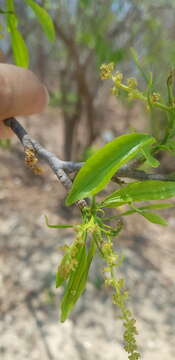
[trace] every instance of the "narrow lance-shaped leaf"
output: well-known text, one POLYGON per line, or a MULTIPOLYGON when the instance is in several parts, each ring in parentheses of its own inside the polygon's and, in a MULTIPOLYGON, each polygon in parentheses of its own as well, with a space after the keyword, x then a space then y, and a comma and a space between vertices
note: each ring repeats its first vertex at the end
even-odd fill
POLYGON ((146 210, 141 210, 141 208, 138 208, 132 205, 135 211, 139 214, 145 218, 149 221, 155 224, 159 224, 160 225, 165 226, 167 225, 167 221, 164 218, 157 214, 152 212, 150 212, 146 210))
POLYGON ((50 16, 46 10, 35 2, 36 1, 30 0, 25 0, 25 1, 30 8, 32 9, 36 16, 38 20, 41 25, 43 30, 47 37, 51 42, 55 41, 55 31, 54 27, 53 22, 50 16))
POLYGON ((77 264, 78 266, 79 258, 79 254, 85 246, 79 243, 73 242, 73 244, 69 247, 67 247, 66 251, 62 259, 60 264, 59 264, 56 276, 56 286, 57 288, 60 287, 65 280, 68 279, 72 272, 75 271, 77 264))
POLYGON ((50 228, 60 228, 58 229, 63 228, 74 228, 76 225, 65 224, 61 225, 53 225, 49 224, 48 219, 48 218, 49 217, 45 216, 46 225, 50 228))
POLYGON ((75 303, 77 299, 77 295, 79 295, 78 298, 81 294, 79 292, 79 286, 85 270, 87 265, 87 260, 86 249, 85 245, 83 245, 80 250, 77 258, 78 264, 75 270, 76 271, 71 272, 65 292, 63 298, 61 302, 61 322, 64 322, 67 318, 75 303))
POLYGON ((148 164, 152 167, 156 167, 155 168, 159 166, 160 164, 160 163, 156 158, 152 156, 150 149, 150 148, 145 146, 142 150, 143 155, 144 155, 147 160, 148 164))
POLYGON ((70 259, 69 248, 68 250, 63 257, 60 264, 59 263, 58 269, 56 275, 56 288, 60 287, 67 278, 68 280, 68 278, 70 274, 70 270, 68 269, 70 261, 70 259))
POLYGON ((16 29, 12 29, 11 34, 12 45, 13 51, 14 56, 16 65, 27 68, 29 65, 29 59, 28 50, 26 46, 25 42, 20 32, 16 29))
POLYGON ((175 196, 175 182, 171 181, 163 181, 145 180, 147 181, 139 182, 135 182, 123 187, 123 188, 114 192, 110 195, 101 203, 101 207, 114 208, 118 206, 118 204, 123 205, 121 204, 130 203, 136 201, 162 200, 171 198, 175 196))
POLYGON ((15 10, 14 1, 12 0, 6 0, 6 10, 7 8, 6 14, 6 18, 7 28, 10 33, 15 29, 17 29, 18 24, 18 20, 16 14, 15 15, 15 10))
POLYGON ((6 9, 7 7, 6 18, 7 28, 10 33, 13 52, 13 53, 16 65, 23 67, 28 67, 29 63, 29 59, 28 50, 26 46, 25 42, 22 36, 17 27, 18 27, 18 19, 15 13, 14 2, 13 0, 6 0, 6 9))
POLYGON ((0 8, 0 14, 13 14, 13 12, 11 11, 4 11, 4 10, 0 8))
MULTIPOLYGON (((62 307, 61 320, 63 322, 64 322, 83 292, 85 288, 89 271, 90 266, 94 255, 95 254, 96 246, 94 239, 92 239, 91 242, 90 249, 89 247, 88 254, 84 259, 84 264, 81 265, 81 272, 79 268, 77 271, 77 274, 74 274, 75 278, 74 277, 74 282, 71 283, 71 293, 69 288, 69 292, 63 299, 61 309, 62 307), (65 307, 66 302, 68 306, 65 307)), ((81 258, 81 263, 83 259, 83 258, 81 258)))
MULTIPOLYGON (((96 250, 96 245, 94 237, 91 240, 90 245, 88 251, 86 248, 87 231, 84 231, 82 235, 83 244, 81 242, 76 245, 76 242, 75 246, 78 246, 76 253, 77 253, 76 257, 77 263, 76 267, 74 269, 70 274, 64 296, 62 300, 61 307, 61 321, 64 322, 73 308, 76 303, 84 290, 86 285, 89 269, 94 255, 96 250)), ((73 249, 71 246, 72 250, 73 255, 75 253, 74 249, 74 245, 73 243, 73 249)))
POLYGON ((171 203, 158 203, 156 204, 150 204, 145 206, 139 207, 136 209, 131 209, 126 211, 122 213, 120 213, 120 216, 127 216, 133 214, 137 212, 137 209, 141 211, 144 210, 154 209, 158 209, 158 210, 170 208, 175 206, 175 204, 171 203))
POLYGON ((140 150, 144 145, 151 144, 156 140, 154 138, 146 134, 135 134, 124 135, 117 138, 107 144, 88 159, 77 175, 74 181, 71 189, 66 200, 66 204, 70 205, 76 201, 88 196, 94 195, 104 188, 111 178, 119 168, 134 157, 140 150))
POLYGON ((159 224, 160 225, 165 226, 167 225, 167 221, 164 218, 157 214, 152 212, 145 211, 141 211, 140 213, 139 211, 139 214, 146 218, 149 221, 155 224, 159 224))

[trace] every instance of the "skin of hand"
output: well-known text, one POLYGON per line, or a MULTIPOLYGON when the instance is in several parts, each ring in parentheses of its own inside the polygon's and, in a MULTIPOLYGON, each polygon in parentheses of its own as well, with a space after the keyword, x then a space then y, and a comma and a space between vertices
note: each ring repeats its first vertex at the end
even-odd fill
POLYGON ((3 120, 11 117, 20 116, 26 116, 39 113, 43 111, 47 107, 49 98, 48 93, 46 88, 33 72, 27 69, 16 66, 10 64, 0 63, 0 138, 7 138, 13 135, 12 131, 3 124, 3 120))

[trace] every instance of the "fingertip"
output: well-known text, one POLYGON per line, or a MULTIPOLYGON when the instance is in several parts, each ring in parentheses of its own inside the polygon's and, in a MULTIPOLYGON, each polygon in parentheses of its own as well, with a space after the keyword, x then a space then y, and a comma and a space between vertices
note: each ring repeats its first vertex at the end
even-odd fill
POLYGON ((29 114, 36 114, 41 113, 46 110, 47 107, 49 102, 49 94, 47 89, 46 86, 41 83, 39 85, 40 89, 39 87, 36 91, 35 97, 35 101, 29 109, 29 114))

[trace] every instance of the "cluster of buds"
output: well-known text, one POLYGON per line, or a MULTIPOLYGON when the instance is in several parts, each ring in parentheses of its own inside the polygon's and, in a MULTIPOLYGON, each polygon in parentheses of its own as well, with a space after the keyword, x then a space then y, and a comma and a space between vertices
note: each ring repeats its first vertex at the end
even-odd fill
POLYGON ((138 85, 138 83, 136 79, 132 77, 127 79, 127 84, 129 88, 133 89, 137 87, 138 85))
POLYGON ((154 103, 158 102, 160 99, 160 94, 155 92, 153 92, 151 96, 151 102, 154 103))
POLYGON ((113 76, 112 74, 112 79, 114 83, 116 86, 121 84, 123 79, 123 74, 121 72, 117 71, 113 76))
POLYGON ((107 64, 102 64, 100 68, 100 76, 102 80, 110 79, 113 81, 113 85, 110 92, 116 96, 118 96, 120 91, 121 90, 128 94, 128 99, 131 100, 138 99, 146 103, 147 108, 150 109, 150 105, 153 105, 163 110, 167 111, 171 111, 171 108, 159 101, 161 97, 159 93, 155 92, 148 96, 143 92, 138 89, 138 83, 136 78, 132 77, 127 79, 126 83, 123 82, 123 75, 122 73, 118 71, 114 73, 113 71, 114 69, 114 63, 111 63, 107 64))
MULTIPOLYGON (((109 267, 117 266, 116 265, 116 263, 118 259, 118 255, 114 253, 112 246, 112 241, 108 241, 104 242, 101 249, 105 258, 106 261, 109 267)), ((106 270, 108 271, 107 268, 106 270)))
POLYGON ((138 351, 135 337, 137 334, 137 330, 135 324, 135 320, 132 316, 132 314, 126 305, 128 297, 128 292, 126 291, 124 278, 117 279, 114 275, 114 268, 118 267, 122 262, 122 258, 118 254, 114 253, 112 246, 112 241, 108 240, 108 241, 104 242, 101 249, 103 253, 107 266, 103 270, 106 275, 105 281, 105 285, 113 288, 114 292, 112 297, 113 301, 113 304, 117 306, 120 310, 121 314, 120 318, 123 319, 124 329, 125 327, 124 334, 124 343, 125 341, 124 347, 128 354, 128 360, 136 360, 140 359, 140 354, 138 351))
POLYGON ((112 63, 106 64, 102 64, 100 68, 100 76, 102 80, 110 79, 112 75, 112 73, 114 69, 114 63, 110 62, 112 63))
POLYGON ((136 79, 134 78, 128 78, 127 80, 127 84, 124 84, 123 81, 123 75, 121 72, 117 71, 114 73, 113 72, 114 68, 114 64, 112 63, 108 63, 110 64, 102 64, 100 68, 100 76, 102 80, 111 79, 112 79, 114 85, 113 86, 111 90, 112 94, 116 95, 116 97, 119 93, 119 89, 123 90, 128 93, 128 95, 129 99, 140 98, 143 100, 143 94, 137 89, 136 88, 138 84, 136 79))
POLYGON ((30 168, 31 168, 34 173, 38 175, 43 173, 43 172, 42 168, 38 167, 37 162, 38 164, 38 160, 35 154, 35 151, 31 148, 25 148, 25 164, 30 168))

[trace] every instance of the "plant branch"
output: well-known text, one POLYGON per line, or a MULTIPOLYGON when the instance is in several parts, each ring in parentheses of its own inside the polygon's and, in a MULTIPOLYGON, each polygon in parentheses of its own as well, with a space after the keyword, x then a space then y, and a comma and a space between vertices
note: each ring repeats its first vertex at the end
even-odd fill
POLYGON ((150 173, 145 173, 144 171, 140 170, 136 170, 131 168, 127 165, 120 168, 120 169, 113 177, 112 179, 115 183, 117 179, 117 178, 124 177, 139 180, 139 181, 150 180, 169 181, 175 181, 175 177, 174 179, 171 175, 158 174, 150 173))
MULTIPOLYGON (((36 155, 47 163, 55 174, 59 180, 67 190, 71 190, 70 189, 72 185, 72 182, 66 173, 67 172, 72 172, 76 171, 80 169, 82 165, 82 163, 68 162, 60 160, 57 156, 43 148, 40 144, 29 136, 26 131, 18 121, 14 118, 11 118, 4 120, 5 125, 11 128, 11 129, 16 135, 17 136, 24 147, 24 152, 26 152, 29 148, 29 150, 33 150, 36 155)), ((83 200, 77 202, 77 206, 81 209, 86 206, 86 202, 83 200)))
MULTIPOLYGON (((70 190, 72 183, 71 179, 69 177, 67 173, 76 172, 83 166, 84 162, 78 162, 64 161, 60 159, 53 153, 48 151, 32 138, 30 136, 27 132, 18 121, 14 118, 11 118, 4 120, 5 125, 11 128, 11 129, 16 135, 19 139, 23 146, 25 155, 28 149, 34 152, 34 157, 35 155, 39 158, 44 160, 48 164, 59 180, 67 190, 70 190)), ((171 175, 155 174, 148 174, 143 171, 135 169, 134 164, 128 164, 130 165, 125 165, 118 170, 116 174, 112 177, 112 181, 117 182, 117 178, 127 178, 136 179, 141 181, 148 180, 175 181, 171 175)), ((86 206, 85 200, 77 201, 77 206, 81 209, 86 206)))

